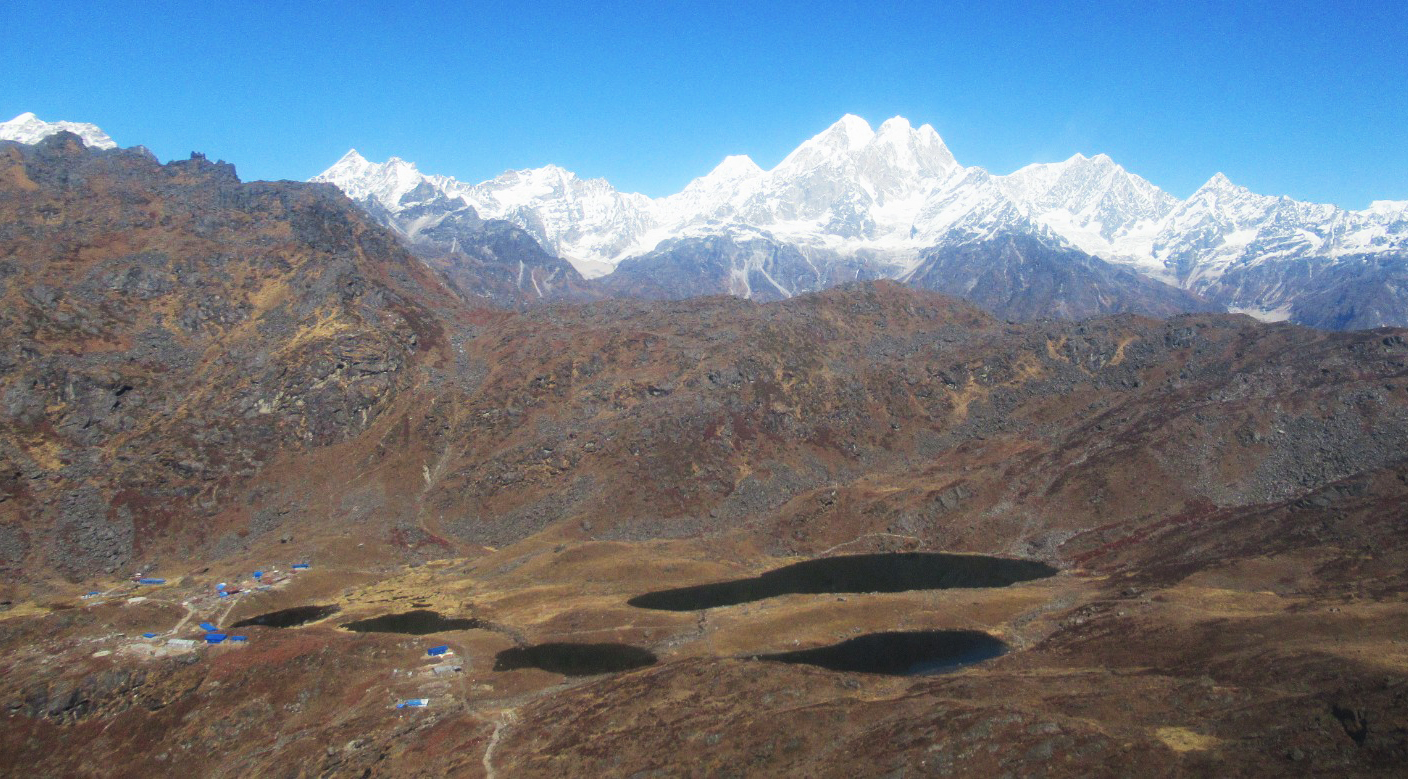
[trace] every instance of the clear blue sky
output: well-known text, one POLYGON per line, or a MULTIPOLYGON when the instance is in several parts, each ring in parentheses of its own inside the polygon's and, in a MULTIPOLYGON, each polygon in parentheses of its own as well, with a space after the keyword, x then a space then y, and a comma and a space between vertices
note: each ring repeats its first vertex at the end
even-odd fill
POLYGON ((506 170, 552 163, 654 196, 670 194, 730 153, 747 153, 765 168, 848 111, 877 123, 894 114, 934 125, 961 162, 1004 174, 1027 163, 1101 152, 1181 198, 1219 170, 1256 191, 1361 208, 1374 199, 1408 199, 1408 10, 1399 2, 1004 2, 831 3, 557 2, 398 2, 332 3, 0 0, 0 121, 20 113, 98 123, 122 145, 145 144, 165 160, 197 150, 235 163, 244 178, 309 178, 354 146, 375 161, 394 155, 417 162, 421 169, 476 182, 506 170))

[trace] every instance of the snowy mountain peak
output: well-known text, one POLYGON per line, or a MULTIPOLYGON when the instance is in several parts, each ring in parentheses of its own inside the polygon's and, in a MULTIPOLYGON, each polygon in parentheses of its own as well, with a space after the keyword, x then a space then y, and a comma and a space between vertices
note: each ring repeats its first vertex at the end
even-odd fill
POLYGON ((1219 171, 1177 208, 1179 212, 1194 212, 1209 211, 1228 215, 1233 211, 1239 212, 1236 220, 1243 221, 1256 218, 1249 215, 1253 213, 1263 214, 1275 206, 1276 202, 1284 198, 1260 195, 1234 183, 1219 171))
POLYGON ((1063 162, 1058 164, 1070 166, 1082 164, 1094 164, 1101 167, 1115 165, 1114 161, 1106 154, 1100 153, 1090 156, 1077 152, 1063 162))
POLYGON ((27 144, 34 144, 46 137, 65 131, 78 135, 85 145, 100 149, 112 149, 118 146, 110 137, 94 124, 64 121, 48 122, 41 120, 31 112, 25 112, 6 122, 0 123, 0 140, 9 140, 27 144))
POLYGON ((1179 204, 1177 200, 1140 177, 1130 173, 1102 153, 1090 157, 1077 153, 1061 162, 1028 165, 1006 176, 997 177, 1002 190, 1015 201, 1022 204, 1035 215, 1036 220, 1088 253, 1107 258, 1138 258, 1148 272, 1157 272, 1156 264, 1148 258, 1148 247, 1160 221, 1179 204))
POLYGON ((904 143, 922 146, 944 146, 943 141, 935 129, 929 124, 923 124, 917 128, 913 127, 907 118, 900 116, 895 116, 882 123, 875 133, 875 138, 871 143, 885 142, 892 143, 904 143))
POLYGON ((760 174, 764 171, 747 155, 730 155, 725 157, 723 161, 710 172, 709 176, 726 177, 730 179, 746 178, 760 174))
POLYGON ((847 114, 819 134, 800 145, 783 160, 773 172, 799 172, 825 166, 834 166, 842 164, 863 148, 875 135, 869 124, 858 116, 847 114))
POLYGON ((1386 216, 1401 215, 1408 215, 1408 200, 1401 201, 1383 200, 1372 201, 1367 211, 1372 214, 1386 216))
POLYGON ((1123 172, 1123 167, 1118 165, 1107 155, 1100 153, 1090 156, 1077 152, 1065 161, 1055 164, 1066 169, 1082 167, 1093 170, 1118 169, 1123 172))
POLYGON ((874 137, 875 132, 866 120, 853 114, 846 114, 819 137, 843 138, 850 151, 855 151, 861 148, 874 137))
MULTIPOLYGON (((922 180, 949 176, 961 167, 933 128, 928 123, 915 130, 905 117, 897 116, 885 121, 857 157, 863 171, 882 177, 895 175, 922 180), (876 167, 886 169, 882 174, 876 167)), ((892 183, 881 187, 892 191, 897 188, 892 183)), ((900 186, 901 190, 913 188, 900 186)))
POLYGON ((331 167, 336 168, 342 166, 364 166, 370 164, 355 148, 349 150, 331 167))
POLYGON ((1221 172, 1217 172, 1201 187, 1199 191, 1205 190, 1216 191, 1239 192, 1249 191, 1235 184, 1226 176, 1221 172))
POLYGON ((542 177, 555 177, 564 180, 575 180, 579 178, 575 173, 557 165, 549 163, 541 167, 533 169, 529 169, 523 172, 542 177))
POLYGON ((684 193, 710 193, 725 192, 729 195, 744 182, 763 176, 765 172, 748 155, 729 155, 705 176, 694 179, 686 186, 684 193))
POLYGON ((333 183, 354 200, 372 199, 389 208, 394 208, 405 194, 413 190, 427 180, 412 163, 393 157, 381 164, 369 162, 352 148, 331 167, 311 180, 317 182, 333 183))
POLYGON ((908 119, 901 116, 896 116, 884 121, 875 132, 880 136, 899 135, 906 136, 911 133, 913 129, 908 119))

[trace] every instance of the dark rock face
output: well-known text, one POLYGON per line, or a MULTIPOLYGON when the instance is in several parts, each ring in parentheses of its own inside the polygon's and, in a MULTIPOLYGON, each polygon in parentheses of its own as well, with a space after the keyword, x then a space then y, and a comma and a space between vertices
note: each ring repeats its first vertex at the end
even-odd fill
POLYGON ((571 264, 545 251, 531 235, 506 221, 490 219, 471 229, 457 229, 447 245, 442 241, 430 246, 415 242, 412 249, 429 264, 442 272, 456 290, 469 299, 481 298, 498 305, 519 306, 531 303, 571 300, 589 300, 598 297, 571 264))
MULTIPOLYGON (((998 316, 1018 321, 1045 318, 1080 319, 1125 312, 1162 316, 1199 311, 1223 310, 1195 295, 1028 233, 1012 232, 994 237, 921 251, 919 265, 899 279, 906 284, 967 300, 998 316)), ((795 246, 764 237, 748 238, 720 235, 667 240, 649 254, 624 260, 613 273, 591 283, 610 296, 666 300, 727 294, 763 302, 776 301, 854 281, 883 278, 890 270, 864 257, 842 258, 828 251, 795 246)))
POLYGON ((916 269, 903 279, 910 285, 963 298, 998 316, 1018 320, 1044 318, 1079 319, 1125 312, 1161 317, 1190 312, 1222 310, 1188 292, 1151 279, 1070 248, 1057 246, 1030 234, 1012 233, 982 241, 925 250, 916 269))
POLYGON ((782 300, 849 281, 879 277, 861 261, 849 261, 830 256, 808 258, 799 247, 762 237, 747 239, 722 235, 695 238, 680 238, 664 241, 653 252, 622 261, 613 273, 594 282, 596 287, 613 296, 663 300, 675 300, 710 295, 727 294, 762 302, 782 300))
POLYGON ((544 250, 532 234, 505 220, 485 220, 462 198, 452 199, 426 182, 402 196, 399 210, 393 212, 371 196, 358 203, 374 220, 398 234, 411 251, 442 272, 456 290, 470 300, 481 300, 501 306, 516 307, 531 303, 568 300, 589 300, 596 297, 578 271, 568 262, 544 250))
POLYGON ((1301 256, 1269 259, 1259 263, 1232 268, 1214 281, 1201 283, 1197 291, 1220 305, 1236 309, 1278 311, 1293 323, 1331 330, 1355 330, 1408 325, 1408 256, 1389 253, 1331 257, 1301 256))
POLYGON ((1344 258, 1316 278, 1314 291, 1304 291, 1292 305, 1291 321, 1308 326, 1339 330, 1355 330, 1389 326, 1396 327, 1408 326, 1408 256, 1368 256, 1357 258, 1344 258))
MULTIPOLYGON (((73 576, 120 570, 157 537, 199 539, 203 524, 278 451, 330 445, 362 431, 385 408, 388 396, 409 381, 408 371, 442 336, 427 302, 451 298, 425 269, 328 187, 288 183, 240 184, 232 166, 199 157, 162 166, 143 150, 88 151, 72 136, 62 133, 33 146, 0 143, 0 257, 4 257, 0 334, 0 460, 5 476, 0 506, 7 528, 25 527, 25 555, 40 555, 57 570, 73 576)), ((4 562, 14 565, 22 547, 11 539, 4 562)))

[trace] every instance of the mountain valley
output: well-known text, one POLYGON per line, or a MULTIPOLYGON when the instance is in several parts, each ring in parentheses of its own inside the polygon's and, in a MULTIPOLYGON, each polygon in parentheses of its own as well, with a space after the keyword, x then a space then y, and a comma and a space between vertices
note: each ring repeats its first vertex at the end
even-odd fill
POLYGON ((768 171, 734 156, 675 196, 652 201, 554 168, 509 173, 474 187, 350 153, 315 182, 241 182, 232 165, 198 156, 163 164, 143 148, 115 148, 82 125, 40 134, 28 116, 0 127, 0 469, 0 751, 8 768, 47 775, 592 776, 1390 774, 1408 758, 1408 456, 1408 331, 1402 330, 1404 204, 1351 212, 1253 195, 1217 178, 1182 203, 1098 156, 996 176, 958 165, 932 128, 845 118, 768 171), (910 588, 864 578, 673 610, 640 602, 649 593, 779 578, 819 561, 914 560, 917 551, 1030 572, 1007 579, 910 588), (942 674, 868 673, 767 659, 895 633, 975 633, 1002 648, 942 674), (574 650, 611 671, 533 659, 574 650))

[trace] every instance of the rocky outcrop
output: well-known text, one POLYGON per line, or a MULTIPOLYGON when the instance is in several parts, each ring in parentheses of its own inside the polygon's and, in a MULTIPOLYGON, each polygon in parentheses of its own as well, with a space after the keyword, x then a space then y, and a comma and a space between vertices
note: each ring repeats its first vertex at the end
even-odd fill
POLYGON ((197 543, 213 531, 209 525, 277 452, 324 446, 355 436, 378 416, 443 336, 428 302, 453 300, 431 273, 331 187, 285 183, 241 184, 231 165, 193 158, 163 166, 143 150, 91 151, 73 135, 61 132, 33 146, 0 142, 0 253, 4 270, 0 315, 0 457, 5 475, 0 503, 8 538, 21 533, 27 544, 8 543, 4 564, 14 566, 22 555, 70 576, 117 572, 157 546, 197 543))

